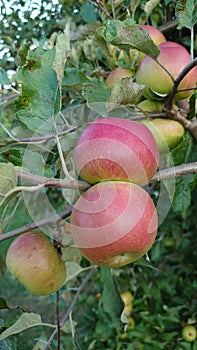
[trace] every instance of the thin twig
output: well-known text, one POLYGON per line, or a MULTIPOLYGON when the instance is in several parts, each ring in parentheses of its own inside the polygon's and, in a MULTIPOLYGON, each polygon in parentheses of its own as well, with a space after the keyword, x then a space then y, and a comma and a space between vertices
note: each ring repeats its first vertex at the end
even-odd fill
MULTIPOLYGON (((80 294, 84 288, 88 281, 91 277, 94 272, 96 271, 96 267, 94 266, 93 266, 82 282, 77 291, 74 297, 73 298, 71 303, 69 307, 63 315, 60 322, 60 325, 62 328, 65 322, 69 316, 69 315, 72 311, 77 301, 80 294)), ((58 330, 57 326, 51 335, 44 349, 45 350, 47 350, 50 345, 52 342, 54 338, 58 331, 58 330)))
POLYGON ((16 170, 15 172, 18 178, 22 181, 33 184, 41 184, 45 187, 64 188, 76 190, 83 191, 87 190, 90 186, 91 185, 84 181, 78 181, 74 179, 72 180, 53 178, 49 178, 42 176, 29 173, 24 171, 16 170))
POLYGON ((40 228, 42 226, 49 224, 53 224, 56 222, 58 222, 70 216, 71 213, 73 208, 71 207, 73 206, 68 206, 66 209, 59 213, 53 216, 36 221, 25 225, 17 229, 1 234, 0 235, 0 242, 1 242, 10 238, 12 238, 21 234, 27 232, 36 228, 40 228))
MULTIPOLYGON (((187 64, 174 81, 174 84, 170 94, 169 95, 166 101, 165 106, 166 110, 171 110, 173 106, 173 101, 175 96, 178 91, 178 87, 180 83, 187 74, 196 66, 197 66, 197 58, 195 58, 195 59, 187 64)), ((194 89, 196 88, 195 86, 194 89)))
POLYGON ((60 321, 59 306, 59 291, 57 291, 56 294, 56 319, 57 325, 58 341, 58 346, 57 350, 60 350, 61 340, 61 332, 60 321))
POLYGON ((168 179, 180 176, 191 174, 197 174, 197 162, 192 163, 184 164, 169 168, 170 169, 165 169, 157 172, 152 179, 151 182, 157 182, 168 179))

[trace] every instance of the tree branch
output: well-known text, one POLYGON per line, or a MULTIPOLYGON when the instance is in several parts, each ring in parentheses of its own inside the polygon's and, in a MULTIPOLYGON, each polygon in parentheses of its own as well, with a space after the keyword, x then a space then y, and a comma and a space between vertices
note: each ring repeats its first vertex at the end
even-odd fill
POLYGON ((36 221, 28 224, 19 228, 0 235, 0 242, 12 238, 21 234, 48 224, 53 224, 56 222, 58 222, 70 216, 70 215, 72 211, 72 206, 68 206, 65 210, 53 216, 36 221))
POLYGON ((46 187, 64 188, 76 190, 83 191, 87 190, 90 186, 87 182, 83 181, 59 179, 55 178, 49 178, 42 176, 29 173, 22 170, 16 170, 16 174, 19 179, 28 183, 33 184, 42 184, 46 187))
MULTIPOLYGON (((69 307, 63 315, 60 321, 60 325, 62 328, 65 322, 69 316, 69 315, 72 311, 76 303, 81 292, 84 288, 88 281, 91 277, 92 275, 96 270, 96 266, 92 266, 91 269, 79 287, 69 307)), ((45 350, 49 349, 48 348, 52 342, 55 336, 58 332, 58 329, 57 326, 51 335, 44 349, 45 350)))
MULTIPOLYGON (((180 73, 176 79, 174 80, 174 84, 172 90, 167 99, 165 105, 165 109, 170 111, 172 109, 173 105, 173 101, 175 96, 178 91, 178 87, 180 83, 183 79, 189 72, 193 68, 196 66, 197 66, 197 58, 194 59, 194 60, 188 63, 180 73)), ((196 88, 195 86, 194 89, 196 88)))
POLYGON ((157 182, 168 179, 184 175, 191 174, 197 174, 197 162, 192 163, 184 164, 169 168, 170 169, 165 169, 157 172, 152 179, 151 182, 157 182))

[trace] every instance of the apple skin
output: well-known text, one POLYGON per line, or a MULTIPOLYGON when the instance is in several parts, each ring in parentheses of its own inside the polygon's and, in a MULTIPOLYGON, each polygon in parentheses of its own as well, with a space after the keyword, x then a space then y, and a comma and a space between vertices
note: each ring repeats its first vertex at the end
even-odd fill
POLYGON ((137 185, 129 182, 117 181, 107 181, 95 185, 88 189, 77 201, 74 206, 74 209, 71 215, 71 232, 75 243, 85 257, 94 264, 109 267, 120 267, 128 264, 142 257, 151 247, 156 237, 158 224, 157 212, 152 199, 144 189, 137 185))
POLYGON ((111 71, 106 79, 105 83, 106 83, 107 88, 112 89, 113 87, 117 82, 118 81, 124 78, 133 76, 133 73, 131 69, 124 68, 120 67, 118 67, 111 71))
POLYGON ((184 127, 177 121, 161 118, 155 118, 151 120, 150 119, 146 119, 141 121, 143 124, 147 126, 152 133, 156 141, 160 154, 163 154, 168 152, 177 146, 182 141, 185 131, 184 127))
POLYGON ((21 282, 30 293, 37 295, 48 295, 54 293, 62 287, 66 277, 66 270, 65 265, 57 251, 49 240, 45 235, 38 232, 28 232, 17 237, 11 244, 7 252, 6 259, 7 268, 13 276, 21 282))
MULTIPOLYGON (((141 25, 142 28, 147 30, 150 36, 155 44, 158 45, 164 42, 166 42, 166 38, 165 37, 160 30, 159 31, 156 27, 149 25, 141 25)), ((142 59, 145 55, 145 54, 135 49, 130 49, 129 52, 130 59, 131 61, 135 60, 137 65, 139 65, 142 59)))
POLYGON ((140 123, 125 119, 112 117, 98 118, 86 127, 79 138, 74 151, 74 159, 76 168, 79 175, 86 181, 92 184, 105 180, 121 180, 134 182, 140 185, 144 185, 148 183, 154 175, 157 169, 159 161, 159 151, 155 140, 152 134, 147 127, 140 123))
MULTIPOLYGON (((145 56, 142 60, 140 64, 136 73, 136 81, 137 83, 146 85, 148 89, 152 91, 156 94, 166 97, 171 91, 173 86, 173 82, 171 78, 163 68, 155 61, 149 56, 145 56)), ((190 56, 186 49, 182 45, 172 42, 164 42, 159 45, 160 53, 157 59, 159 63, 163 65, 172 76, 175 80, 183 69, 190 61, 190 56)), ((197 67, 194 67, 184 78, 179 85, 178 89, 187 89, 192 88, 196 86, 197 78, 197 67)), ((192 89, 191 91, 185 91, 177 93, 175 97, 175 101, 187 98, 193 93, 192 89)), ((148 93, 145 93, 146 97, 148 97, 148 93)))
POLYGON ((196 326, 190 325, 185 325, 187 326, 183 327, 182 332, 183 339, 187 341, 188 342, 192 342, 196 340, 197 336, 197 331, 195 327, 196 326))
POLYGON ((146 112, 148 112, 152 113, 156 112, 158 113, 163 111, 164 107, 164 102, 162 101, 156 101, 148 99, 141 101, 137 106, 142 110, 146 112))

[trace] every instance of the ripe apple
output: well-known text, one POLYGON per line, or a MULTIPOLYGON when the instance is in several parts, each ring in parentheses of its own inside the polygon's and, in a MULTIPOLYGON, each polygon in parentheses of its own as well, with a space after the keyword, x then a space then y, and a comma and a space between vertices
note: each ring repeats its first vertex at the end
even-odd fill
MULTIPOLYGON (((154 60, 150 56, 145 56, 142 60, 138 68, 136 75, 136 83, 147 85, 147 89, 145 92, 146 97, 152 96, 152 93, 161 97, 164 98, 171 92, 173 85, 173 80, 165 70, 154 60)), ((190 56, 186 49, 182 45, 172 42, 164 42, 159 45, 160 53, 157 59, 159 63, 163 65, 175 80, 179 74, 183 69, 190 61, 190 56)), ((179 85, 178 89, 189 89, 195 87, 197 82, 197 67, 194 67, 184 78, 179 85)), ((186 91, 178 92, 175 97, 176 101, 183 99, 190 96, 193 92, 193 90, 188 90, 186 91)))
POLYGON ((156 209, 151 198, 145 190, 139 186, 130 182, 118 181, 106 181, 95 185, 88 189, 77 201, 74 206, 74 209, 71 215, 71 232, 75 243, 85 257, 90 261, 95 264, 108 267, 118 267, 126 265, 142 257, 151 247, 156 237, 158 222, 156 209))
POLYGON ((92 184, 105 180, 119 180, 130 181, 142 185, 147 184, 151 179, 157 170, 159 159, 159 151, 155 140, 148 128, 141 123, 119 118, 111 117, 99 118, 88 125, 79 138, 74 151, 74 161, 79 175, 86 181, 92 184))
POLYGON ((124 78, 133 76, 133 73, 131 69, 124 68, 120 67, 118 67, 111 71, 106 79, 105 83, 106 83, 107 88, 112 89, 115 84, 116 84, 118 80, 120 80, 124 78))
MULTIPOLYGON (((141 25, 140 27, 147 30, 154 43, 157 45, 161 44, 161 43, 166 41, 166 39, 165 37, 160 30, 153 26, 149 25, 141 25)), ((139 64, 144 56, 145 56, 143 53, 138 51, 139 50, 134 49, 130 49, 129 52, 130 59, 131 61, 135 60, 136 64, 139 65, 139 64)))
POLYGON ((184 127, 177 121, 168 119, 160 118, 156 118, 152 119, 145 119, 140 122, 147 126, 152 133, 156 141, 160 154, 166 153, 168 152, 177 146, 182 141, 185 131, 184 127))
POLYGON ((66 272, 65 265, 57 251, 49 240, 45 235, 38 232, 36 233, 30 232, 23 234, 15 239, 10 246, 7 252, 6 261, 7 267, 11 274, 23 284, 30 293, 38 295, 48 295, 53 293, 62 287, 66 277, 66 272))
POLYGON ((182 332, 183 339, 189 342, 194 342, 197 337, 197 331, 195 327, 196 326, 190 325, 185 325, 187 326, 183 327, 182 332))

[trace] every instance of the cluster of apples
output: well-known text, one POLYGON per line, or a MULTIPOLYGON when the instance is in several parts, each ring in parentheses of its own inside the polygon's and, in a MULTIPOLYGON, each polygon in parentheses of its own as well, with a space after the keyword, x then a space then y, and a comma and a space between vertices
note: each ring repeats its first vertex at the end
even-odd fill
MULTIPOLYGON (((136 82, 145 85, 146 87, 143 94, 145 99, 138 104, 139 109, 145 112, 161 112, 164 107, 164 101, 171 91, 173 86, 173 81, 190 61, 190 55, 186 49, 181 45, 175 42, 167 41, 164 35, 155 27, 147 25, 143 25, 142 27, 147 30, 154 43, 158 46, 160 53, 156 61, 150 57, 133 49, 129 51, 131 66, 135 61, 137 68, 135 73, 132 69, 119 67, 115 68, 108 76, 106 80, 106 86, 111 89, 118 80, 135 75, 136 82)), ((157 141, 160 153, 165 153, 179 144, 183 137, 184 133, 184 129, 181 124, 176 121, 170 120, 164 120, 160 118, 158 118, 151 120, 146 119, 145 125, 150 129, 157 141)), ((188 98, 193 94, 197 81, 197 67, 194 67, 185 77, 181 82, 178 87, 179 92, 175 96, 175 103, 180 100, 188 98)))
POLYGON ((49 295, 54 293, 61 288, 66 278, 66 270, 65 265, 60 255, 54 247, 50 240, 46 236, 40 232, 27 232, 17 237, 11 244, 7 252, 6 259, 7 268, 15 278, 21 282, 30 293, 37 295, 49 295))
POLYGON ((159 160, 159 151, 155 140, 148 128, 139 122, 113 117, 97 118, 86 127, 79 138, 74 151, 74 159, 77 171, 81 178, 93 185, 79 197, 75 204, 71 217, 71 231, 75 243, 85 257, 94 264, 109 267, 119 267, 130 263, 142 257, 151 247, 157 234, 158 220, 155 206, 150 196, 142 187, 150 182, 157 169, 159 160))

